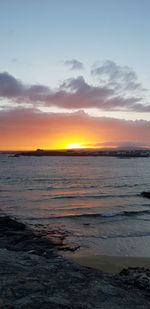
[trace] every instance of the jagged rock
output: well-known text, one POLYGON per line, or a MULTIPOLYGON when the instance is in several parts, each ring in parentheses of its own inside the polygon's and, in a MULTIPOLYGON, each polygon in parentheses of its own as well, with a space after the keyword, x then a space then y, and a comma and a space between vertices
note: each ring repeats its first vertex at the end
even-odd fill
POLYGON ((143 267, 135 267, 137 268, 133 268, 123 269, 120 273, 120 277, 121 275, 125 283, 129 285, 135 285, 133 286, 140 288, 140 289, 149 290, 150 292, 150 270, 143 267))
POLYGON ((119 275, 109 275, 93 269, 81 266, 75 263, 69 261, 59 256, 56 251, 57 246, 52 245, 49 241, 50 247, 55 253, 45 257, 47 253, 49 240, 34 234, 29 228, 13 230, 12 226, 5 228, 4 224, 4 229, 0 228, 0 308, 3 309, 90 309, 141 309, 150 309, 150 304, 149 289, 145 287, 149 285, 150 271, 143 269, 130 269, 122 271, 119 275), (43 254, 39 253, 40 249, 43 250, 43 254), (19 243, 19 234, 21 234, 21 239, 19 243), (11 235, 13 233, 13 246, 11 235), (31 247, 34 252, 29 251, 31 247))
POLYGON ((2 216, 4 217, 0 217, 0 229, 8 229, 19 230, 23 231, 21 230, 25 230, 25 224, 17 221, 13 219, 8 216, 2 216))
POLYGON ((149 198, 150 198, 150 192, 144 191, 140 194, 144 197, 149 198))
POLYGON ((54 255, 58 255, 58 250, 64 250, 73 251, 77 250, 78 246, 72 246, 72 244, 67 243, 65 239, 68 234, 64 232, 52 231, 48 232, 38 231, 33 231, 27 227, 26 227, 24 223, 17 222, 16 220, 11 218, 7 216, 8 217, 0 217, 0 248, 6 248, 13 251, 22 251, 27 252, 31 254, 43 255, 48 258, 52 257, 54 255))

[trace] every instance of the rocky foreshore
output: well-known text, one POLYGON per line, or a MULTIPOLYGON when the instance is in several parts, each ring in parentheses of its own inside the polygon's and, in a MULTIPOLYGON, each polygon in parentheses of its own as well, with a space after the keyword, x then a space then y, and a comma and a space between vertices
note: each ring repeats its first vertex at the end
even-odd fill
POLYGON ((150 271, 143 268, 135 268, 124 270, 118 275, 109 275, 93 269, 81 266, 75 263, 69 261, 60 256, 60 249, 67 249, 64 241, 65 235, 56 235, 55 231, 49 235, 44 235, 43 232, 35 232, 28 228, 22 223, 8 217, 0 217, 0 309, 57 309, 110 309, 150 308, 150 271))

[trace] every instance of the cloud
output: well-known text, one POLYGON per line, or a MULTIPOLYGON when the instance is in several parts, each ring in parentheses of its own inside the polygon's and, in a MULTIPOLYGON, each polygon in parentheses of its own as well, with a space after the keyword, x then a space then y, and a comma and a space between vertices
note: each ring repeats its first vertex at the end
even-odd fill
POLYGON ((105 142, 101 143, 101 142, 93 144, 94 143, 85 145, 87 147, 106 148, 110 148, 114 147, 112 148, 128 149, 139 149, 146 148, 147 146, 147 144, 142 142, 136 141, 137 142, 133 141, 118 141, 114 142, 110 141, 105 142))
POLYGON ((48 96, 46 100, 46 104, 49 106, 52 102, 57 106, 69 109, 69 108, 74 109, 87 108, 96 107, 100 108, 105 105, 105 101, 112 95, 112 91, 111 90, 104 87, 99 88, 99 87, 89 85, 89 84, 85 82, 84 77, 80 76, 76 78, 71 78, 65 81, 61 84, 60 88, 57 92, 52 95, 48 96))
POLYGON ((15 98, 23 94, 24 90, 24 87, 22 83, 14 77, 8 73, 6 72, 2 73, 0 73, 0 97, 5 98, 15 98))
POLYGON ((11 61, 11 63, 16 63, 18 61, 17 58, 12 58, 11 61))
POLYGON ((66 143, 80 143, 88 145, 90 144, 100 146, 114 145, 119 147, 125 145, 131 147, 131 145, 141 147, 139 146, 150 147, 150 141, 149 137, 150 127, 150 121, 144 121, 140 120, 136 121, 130 121, 100 117, 94 117, 90 116, 83 111, 71 113, 44 113, 36 109, 26 108, 18 108, 11 110, 4 110, 0 111, 0 133, 1 149, 16 149, 57 148, 66 143))
POLYGON ((97 108, 106 111, 116 111, 125 110, 145 112, 150 112, 150 105, 142 103, 141 102, 142 99, 133 96, 128 98, 123 97, 119 95, 116 96, 114 90, 110 88, 103 86, 96 86, 88 84, 82 76, 75 78, 71 78, 65 81, 61 84, 58 90, 45 97, 45 104, 48 106, 56 106, 69 109, 95 108, 97 108))
POLYGON ((4 73, 0 73, 0 97, 3 98, 14 100, 16 102, 32 102, 43 101, 45 96, 49 94, 50 94, 50 90, 48 87, 41 85, 26 85, 22 83, 19 79, 17 79, 8 73, 6 72, 2 72, 4 73))
POLYGON ((40 85, 36 84, 30 85, 25 84, 8 73, 4 72, 5 73, 0 73, 0 97, 10 100, 19 104, 30 103, 35 107, 39 106, 43 107, 46 106, 51 107, 55 106, 61 108, 72 109, 76 109, 97 108, 101 110, 108 111, 127 111, 146 112, 150 112, 150 105, 145 103, 141 97, 132 96, 128 97, 123 96, 120 94, 116 94, 116 91, 110 87, 104 85, 96 86, 92 84, 87 83, 82 75, 75 78, 70 78, 62 82, 62 84, 56 89, 52 89, 44 85, 40 85))
POLYGON ((83 70, 84 68, 84 67, 83 63, 75 59, 71 59, 73 60, 67 60, 63 63, 67 66, 72 70, 83 70))
POLYGON ((96 65, 92 68, 91 73, 92 75, 96 76, 99 80, 100 84, 104 84, 108 87, 120 92, 121 91, 135 91, 139 90, 141 91, 145 90, 142 86, 138 81, 137 75, 133 69, 127 66, 120 66, 113 61, 109 60, 107 60, 101 65, 100 66, 96 65))

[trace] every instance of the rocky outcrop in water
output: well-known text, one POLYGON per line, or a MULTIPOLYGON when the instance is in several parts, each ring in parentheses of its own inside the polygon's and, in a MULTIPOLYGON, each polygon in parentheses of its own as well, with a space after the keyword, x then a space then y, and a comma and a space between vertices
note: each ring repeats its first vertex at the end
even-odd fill
POLYGON ((65 259, 58 255, 58 245, 52 243, 50 239, 41 237, 37 237, 36 233, 26 228, 24 224, 15 221, 7 217, 0 219, 1 227, 0 232, 0 309, 96 309, 121 309, 146 309, 150 308, 150 298, 149 294, 150 282, 150 274, 149 270, 141 269, 130 269, 122 271, 119 275, 108 275, 93 269, 80 266, 65 259))
POLYGON ((143 197, 150 198, 150 192, 146 191, 143 191, 141 194, 143 197))

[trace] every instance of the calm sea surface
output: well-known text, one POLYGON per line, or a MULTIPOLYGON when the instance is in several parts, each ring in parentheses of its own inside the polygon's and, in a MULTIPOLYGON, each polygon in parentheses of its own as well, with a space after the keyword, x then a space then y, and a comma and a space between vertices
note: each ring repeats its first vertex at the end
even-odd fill
POLYGON ((2 214, 8 214, 13 215, 35 226, 39 224, 45 227, 53 227, 68 232, 68 240, 81 246, 79 254, 95 254, 118 255, 141 256, 150 256, 150 200, 140 196, 141 191, 150 191, 150 158, 141 158, 123 159, 107 157, 22 157, 16 158, 5 155, 0 155, 0 210, 2 214))

